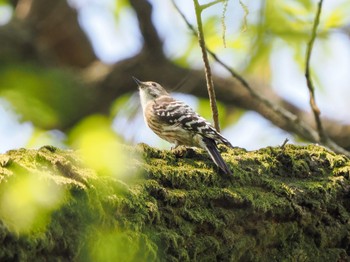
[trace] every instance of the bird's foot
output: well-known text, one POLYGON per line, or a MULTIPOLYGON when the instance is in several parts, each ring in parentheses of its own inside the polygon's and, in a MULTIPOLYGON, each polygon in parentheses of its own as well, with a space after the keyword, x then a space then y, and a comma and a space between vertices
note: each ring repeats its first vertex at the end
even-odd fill
POLYGON ((177 157, 181 157, 190 156, 194 154, 195 152, 192 148, 184 146, 177 146, 171 149, 175 156, 177 157))

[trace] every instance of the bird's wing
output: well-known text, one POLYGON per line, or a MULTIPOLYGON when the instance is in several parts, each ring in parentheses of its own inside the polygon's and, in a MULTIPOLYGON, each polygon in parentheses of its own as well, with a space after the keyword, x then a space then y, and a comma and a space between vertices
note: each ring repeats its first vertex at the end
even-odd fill
POLYGON ((154 112, 160 122, 169 125, 179 126, 184 129, 192 132, 200 134, 204 137, 210 138, 219 143, 227 144, 225 145, 232 147, 229 141, 216 131, 216 130, 209 122, 199 115, 189 106, 183 102, 172 98, 168 96, 164 96, 157 99, 154 104, 153 107, 154 112))

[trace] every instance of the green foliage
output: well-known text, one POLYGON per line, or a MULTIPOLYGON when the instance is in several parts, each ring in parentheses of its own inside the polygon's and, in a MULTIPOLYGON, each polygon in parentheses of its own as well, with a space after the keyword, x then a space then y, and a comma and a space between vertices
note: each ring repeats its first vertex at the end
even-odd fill
POLYGON ((9 1, 7 0, 0 0, 0 8, 1 6, 5 6, 9 5, 9 1))
POLYGON ((79 102, 84 93, 72 73, 65 72, 61 70, 49 69, 44 69, 39 67, 23 64, 16 64, 14 65, 8 65, 0 67, 0 95, 10 102, 14 108, 23 118, 23 120, 29 120, 35 125, 39 127, 48 129, 52 127, 60 127, 61 121, 69 122, 69 120, 73 121, 75 116, 73 112, 78 108, 87 106, 79 102))
POLYGON ((64 190, 51 180, 45 181, 47 170, 44 174, 38 170, 33 173, 21 170, 21 169, 15 166, 15 167, 8 169, 16 175, 10 177, 6 188, 1 188, 0 195, 0 217, 2 221, 7 224, 12 231, 20 233, 45 232, 47 224, 49 224, 51 213, 60 207, 64 198, 64 190))
MULTIPOLYGON (((295 61, 303 72, 305 65, 305 51, 306 45, 309 40, 316 9, 316 5, 315 1, 307 0, 293 1, 285 2, 287 1, 269 0, 261 10, 260 18, 256 24, 248 25, 248 31, 249 35, 253 40, 249 49, 252 53, 247 70, 252 70, 256 68, 260 68, 259 63, 268 66, 270 57, 276 48, 287 47, 291 48, 294 53, 295 61)), ((318 41, 326 41, 329 34, 329 30, 335 25, 340 26, 345 26, 346 16, 344 11, 344 4, 335 7, 332 11, 323 10, 321 18, 321 23, 319 28, 317 37, 318 41)))
POLYGON ((81 254, 79 260, 84 261, 144 261, 145 259, 148 261, 156 261, 157 257, 157 247, 154 243, 150 242, 147 236, 143 234, 137 234, 133 231, 115 230, 114 232, 109 229, 104 230, 98 229, 93 231, 89 240, 90 242, 87 247, 87 250, 84 250, 88 255, 81 254))
POLYGON ((309 1, 291 2, 286 2, 273 0, 269 0, 261 10, 260 18, 259 22, 249 27, 248 34, 255 40, 251 42, 251 49, 253 52, 249 64, 248 70, 258 69, 261 66, 269 66, 269 58, 274 50, 275 44, 282 40, 284 45, 291 47, 295 53, 295 61, 301 65, 304 63, 305 51, 306 44, 309 38, 315 9, 313 5, 309 1))
POLYGON ((348 12, 350 8, 350 3, 347 1, 345 1, 340 4, 333 10, 331 12, 327 12, 327 10, 325 10, 327 13, 326 17, 324 20, 324 27, 328 29, 331 29, 340 28, 349 23, 349 19, 348 12))
MULTIPOLYGON (((276 49, 283 47, 288 47, 292 49, 294 53, 295 62, 304 70, 306 44, 310 37, 313 19, 315 15, 316 5, 315 1, 309 0, 288 1, 268 0, 263 2, 258 12, 248 14, 250 8, 249 3, 239 2, 244 12, 242 21, 235 20, 236 23, 242 24, 243 31, 231 33, 224 39, 233 52, 245 53, 245 57, 246 71, 249 72, 264 75, 269 71, 269 65, 271 56, 276 49)), ((206 42, 209 48, 220 55, 224 47, 222 30, 223 22, 222 7, 218 5, 210 6, 211 12, 208 16, 203 16, 203 25, 206 42)), ((344 2, 336 6, 331 10, 323 10, 318 35, 318 41, 327 40, 330 29, 345 26, 348 21, 347 11, 350 7, 348 3, 344 2)), ((198 48, 197 38, 192 36, 189 44, 183 55, 179 60, 183 61, 198 48)), ((225 14, 225 20, 229 14, 230 9, 225 14)), ((229 26, 225 31, 233 29, 229 26)))
POLYGON ((79 149, 79 153, 85 164, 98 172, 98 174, 105 176, 112 176, 119 177, 123 174, 127 160, 127 155, 123 154, 123 149, 120 140, 112 129, 110 121, 108 118, 102 115, 93 115, 86 118, 80 123, 76 125, 69 135, 69 141, 71 146, 76 149, 79 149))

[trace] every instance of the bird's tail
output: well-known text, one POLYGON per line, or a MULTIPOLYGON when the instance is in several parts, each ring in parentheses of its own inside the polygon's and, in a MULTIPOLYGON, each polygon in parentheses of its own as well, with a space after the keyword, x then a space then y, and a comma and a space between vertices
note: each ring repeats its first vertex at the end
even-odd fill
POLYGON ((223 159, 219 151, 215 141, 209 138, 203 137, 203 140, 204 146, 207 151, 214 162, 224 173, 228 175, 232 175, 232 173, 231 171, 223 159))

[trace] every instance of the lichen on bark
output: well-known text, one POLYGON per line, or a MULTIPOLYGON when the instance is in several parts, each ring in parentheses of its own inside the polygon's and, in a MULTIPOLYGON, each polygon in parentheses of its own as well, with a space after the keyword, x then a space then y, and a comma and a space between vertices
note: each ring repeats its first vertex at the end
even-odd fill
MULTIPOLYGON (((346 157, 332 153, 319 146, 298 146, 270 147, 254 151, 248 151, 239 148, 229 149, 221 147, 222 155, 234 172, 232 177, 220 174, 203 150, 193 150, 181 157, 171 151, 155 149, 143 144, 134 147, 124 145, 124 151, 141 153, 143 160, 131 158, 127 164, 131 167, 129 177, 110 177, 102 176, 84 166, 76 152, 49 147, 44 147, 38 150, 14 150, 0 156, 0 194, 4 195, 13 178, 21 179, 29 175, 38 176, 40 181, 51 182, 63 189, 59 203, 49 208, 45 224, 38 229, 33 227, 24 232, 16 232, 0 212, 0 260, 57 260, 100 261, 109 258, 133 261, 139 260, 158 261, 181 261, 198 260, 203 261, 345 261, 350 253, 349 215, 350 163, 346 157)), ((0 211, 4 205, 0 200, 0 211)))

